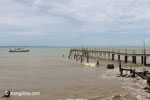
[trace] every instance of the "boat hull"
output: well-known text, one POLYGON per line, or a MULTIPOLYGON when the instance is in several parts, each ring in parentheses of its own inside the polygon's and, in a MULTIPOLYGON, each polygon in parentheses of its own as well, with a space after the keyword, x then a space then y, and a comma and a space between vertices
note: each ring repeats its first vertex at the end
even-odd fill
POLYGON ((19 51, 9 50, 9 52, 29 52, 29 50, 25 50, 19 51))

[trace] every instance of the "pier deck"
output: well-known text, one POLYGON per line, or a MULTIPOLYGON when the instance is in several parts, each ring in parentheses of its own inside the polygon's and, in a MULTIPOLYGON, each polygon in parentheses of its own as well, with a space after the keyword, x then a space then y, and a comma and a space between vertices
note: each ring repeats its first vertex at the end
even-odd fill
POLYGON ((69 59, 72 55, 74 58, 74 59, 79 60, 77 59, 81 58, 81 62, 83 61, 82 58, 85 57, 87 58, 87 62, 89 62, 89 58, 91 57, 92 59, 92 57, 99 58, 104 58, 108 57, 112 60, 116 60, 120 61, 121 59, 120 55, 121 56, 124 56, 124 62, 128 63, 128 58, 131 57, 132 57, 132 63, 135 63, 136 65, 137 61, 137 57, 141 57, 141 64, 147 65, 147 59, 150 55, 150 50, 145 49, 143 50, 137 49, 139 50, 131 49, 108 49, 108 48, 106 49, 102 48, 104 49, 100 48, 74 48, 70 49, 69 59), (117 60, 116 58, 117 55, 117 60))

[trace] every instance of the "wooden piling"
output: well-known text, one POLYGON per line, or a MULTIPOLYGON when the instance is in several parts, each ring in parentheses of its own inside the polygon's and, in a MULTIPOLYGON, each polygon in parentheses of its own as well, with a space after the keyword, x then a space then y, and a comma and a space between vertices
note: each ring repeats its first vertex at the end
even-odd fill
POLYGON ((96 65, 99 65, 99 61, 97 61, 96 65))
POLYGON ((132 56, 132 63, 135 63, 136 65, 136 56, 132 56))
POLYGON ((119 71, 121 71, 121 60, 119 63, 119 71))
POLYGON ((134 62, 136 65, 136 57, 135 55, 134 62))
POLYGON ((76 56, 77 55, 74 55, 74 60, 76 56))
POLYGON ((123 75, 123 69, 121 67, 120 74, 121 75, 123 75))
POLYGON ((89 63, 89 56, 87 51, 87 63, 89 63))
POLYGON ((76 55, 76 61, 78 61, 78 55, 76 55))
POLYGON ((131 67, 130 70, 130 74, 134 72, 133 71, 131 67))
POLYGON ((132 77, 135 77, 135 69, 133 69, 132 72, 132 74, 133 72, 132 77))
POLYGON ((134 56, 132 56, 132 63, 134 63, 134 56))
POLYGON ((125 61, 127 64, 128 60, 128 56, 125 56, 125 61))
POLYGON ((144 56, 141 56, 141 64, 145 63, 144 62, 144 56))
POLYGON ((83 62, 82 55, 81 56, 81 64, 83 62))
POLYGON ((114 54, 112 54, 112 60, 114 60, 114 54))
POLYGON ((147 59, 145 55, 144 57, 144 65, 146 65, 146 59, 147 59))
POLYGON ((120 61, 120 55, 118 55, 118 61, 120 61))

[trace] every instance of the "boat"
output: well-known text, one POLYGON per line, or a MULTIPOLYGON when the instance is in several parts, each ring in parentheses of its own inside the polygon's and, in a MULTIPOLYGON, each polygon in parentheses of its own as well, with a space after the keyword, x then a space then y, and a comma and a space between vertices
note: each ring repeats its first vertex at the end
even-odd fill
POLYGON ((9 52, 29 52, 29 50, 25 50, 20 48, 15 48, 17 49, 10 49, 9 52))

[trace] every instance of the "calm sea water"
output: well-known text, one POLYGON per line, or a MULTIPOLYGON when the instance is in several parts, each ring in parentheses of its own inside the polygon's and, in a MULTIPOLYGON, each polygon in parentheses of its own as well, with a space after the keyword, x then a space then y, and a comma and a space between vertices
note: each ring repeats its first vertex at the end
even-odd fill
MULTIPOLYGON (((130 95, 130 93, 139 88, 139 91, 143 91, 139 84, 139 87, 132 83, 137 80, 126 80, 116 78, 117 69, 114 69, 114 71, 110 72, 107 71, 106 66, 97 67, 85 66, 85 65, 75 61, 76 60, 71 60, 67 59, 69 52, 70 48, 50 47, 23 47, 26 49, 30 49, 30 52, 26 53, 10 53, 8 52, 11 47, 1 47, 0 50, 0 96, 3 96, 5 90, 9 90, 15 92, 24 92, 22 91, 31 92, 40 92, 40 96, 12 96, 7 100, 58 100, 58 99, 62 100, 71 99, 84 99, 99 100, 109 98, 118 98, 118 100, 122 100, 123 98, 126 100, 136 100, 142 98, 148 98, 148 94, 141 95, 138 93, 130 95), (63 53, 65 56, 65 58, 62 57, 63 53)), ((101 61, 99 62, 106 64, 109 62, 101 61)), ((136 82, 139 83, 141 82, 136 82)))

